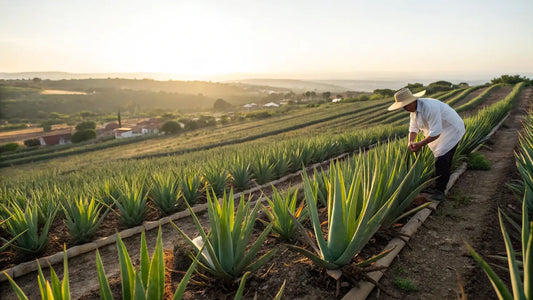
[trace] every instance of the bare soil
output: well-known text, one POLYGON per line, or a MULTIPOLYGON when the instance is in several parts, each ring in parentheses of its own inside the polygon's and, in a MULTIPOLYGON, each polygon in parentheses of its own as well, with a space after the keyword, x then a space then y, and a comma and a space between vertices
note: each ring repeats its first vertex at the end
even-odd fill
MULTIPOLYGON (((526 113, 525 109, 533 103, 533 88, 527 88, 522 93, 511 114, 487 145, 480 150, 492 163, 491 170, 485 171, 467 170, 456 183, 445 201, 438 206, 437 211, 433 213, 410 241, 410 247, 405 248, 386 272, 380 283, 397 297, 403 299, 455 299, 462 294, 461 287, 463 287, 468 299, 497 299, 490 283, 483 272, 468 253, 465 242, 469 243, 475 250, 483 256, 505 252, 497 215, 498 208, 507 208, 520 205, 506 186, 510 181, 519 177, 515 166, 514 151, 517 145, 518 133, 521 129, 521 121, 526 113)), ((376 288, 368 299, 393 299, 376 288)), ((506 281, 505 273, 499 275, 506 281)))

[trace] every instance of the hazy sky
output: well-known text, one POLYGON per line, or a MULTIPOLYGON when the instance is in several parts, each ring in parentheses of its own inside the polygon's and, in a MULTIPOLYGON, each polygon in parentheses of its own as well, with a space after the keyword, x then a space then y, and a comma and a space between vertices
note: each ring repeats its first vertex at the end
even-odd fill
POLYGON ((494 1, 452 0, 329 1, 297 0, 242 1, 206 0, 173 1, 91 0, 0 0, 0 72, 47 71, 84 72, 160 72, 197 75, 234 73, 332 74, 337 77, 353 74, 403 73, 438 74, 533 73, 533 0, 494 1))

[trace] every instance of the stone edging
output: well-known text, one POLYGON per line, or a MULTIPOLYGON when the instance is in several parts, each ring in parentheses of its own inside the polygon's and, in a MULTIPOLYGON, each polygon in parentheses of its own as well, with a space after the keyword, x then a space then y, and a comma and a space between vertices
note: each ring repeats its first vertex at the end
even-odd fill
MULTIPOLYGON (((428 207, 423 209, 410 218, 407 224, 404 225, 400 231, 400 234, 405 238, 394 238, 382 249, 385 250, 394 248, 389 254, 375 262, 374 266, 379 267, 384 267, 383 270, 371 272, 366 274, 377 283, 380 280, 386 270, 391 264, 409 240, 431 213, 431 212, 437 208, 439 202, 433 202, 428 207)), ((375 286, 374 284, 368 281, 360 281, 358 285, 350 290, 342 299, 345 300, 357 299, 358 300, 367 298, 375 286)), ((467 163, 463 162, 460 166, 450 177, 445 193, 447 194, 457 180, 467 169, 467 163)), ((495 133, 512 112, 509 112, 491 131, 486 137, 488 139, 495 133)), ((476 147, 473 151, 478 151, 482 144, 476 147)))

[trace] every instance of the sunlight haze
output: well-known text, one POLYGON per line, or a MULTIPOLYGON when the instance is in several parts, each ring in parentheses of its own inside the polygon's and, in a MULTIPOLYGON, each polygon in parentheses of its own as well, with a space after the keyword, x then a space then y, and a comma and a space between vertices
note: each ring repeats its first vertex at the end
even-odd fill
POLYGON ((408 74, 417 73, 436 76, 440 74, 475 75, 533 72, 533 1, 371 1, 191 1, 14 1, 0 0, 0 72, 57 71, 87 73, 102 72, 148 72, 187 75, 193 78, 235 73, 254 74, 297 74, 304 76, 352 77, 358 74, 372 76, 389 73, 408 74))

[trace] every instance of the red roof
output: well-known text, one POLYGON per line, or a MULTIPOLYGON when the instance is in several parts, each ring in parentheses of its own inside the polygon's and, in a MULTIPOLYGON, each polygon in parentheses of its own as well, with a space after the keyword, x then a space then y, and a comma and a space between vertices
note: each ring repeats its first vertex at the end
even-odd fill
POLYGON ((118 123, 114 122, 110 123, 109 123, 105 125, 104 129, 107 130, 112 130, 118 128, 119 128, 119 127, 118 123))
POLYGON ((45 141, 46 145, 53 145, 60 144, 60 140, 69 141, 71 140, 72 135, 71 133, 67 133, 65 134, 61 134, 44 136, 41 138, 45 141))

